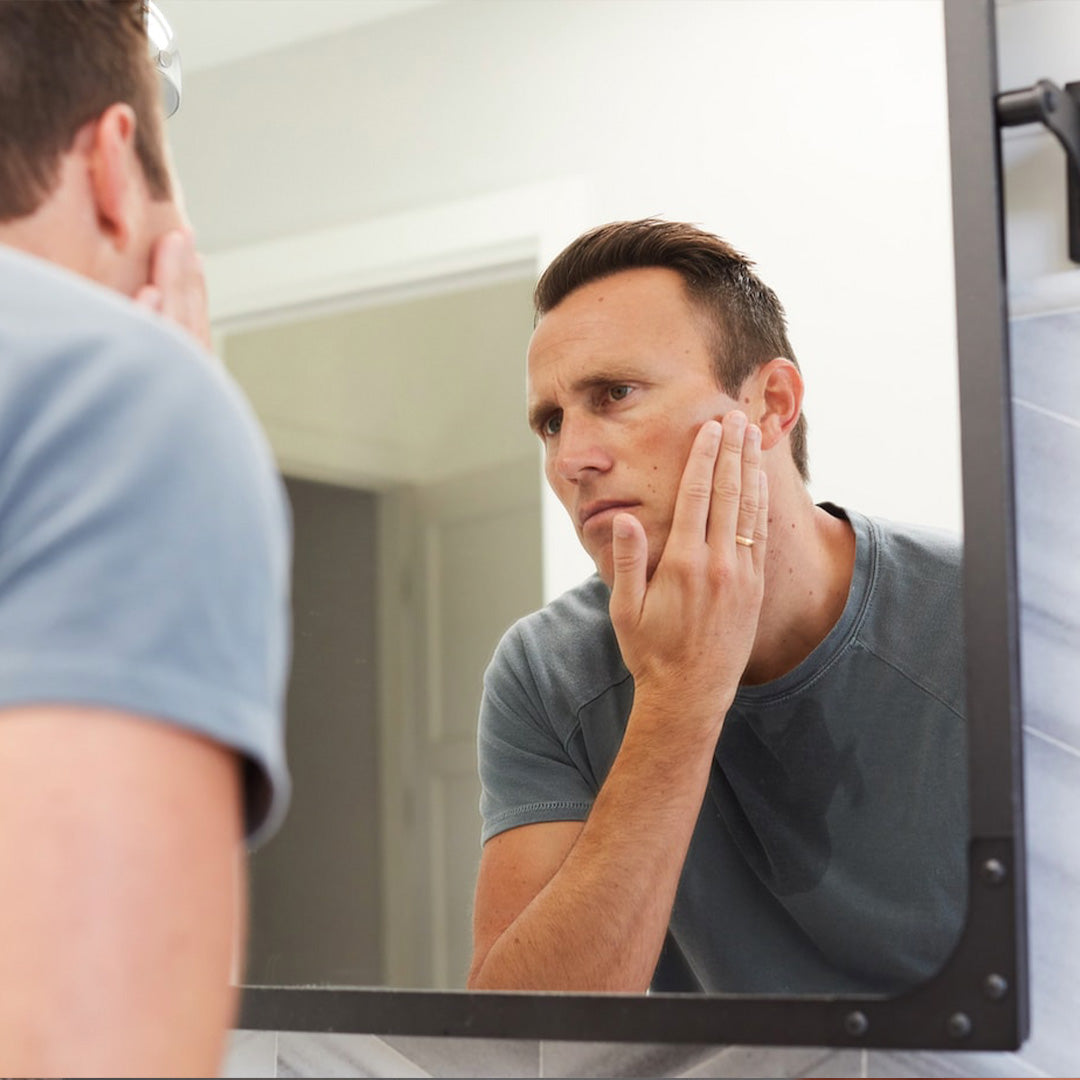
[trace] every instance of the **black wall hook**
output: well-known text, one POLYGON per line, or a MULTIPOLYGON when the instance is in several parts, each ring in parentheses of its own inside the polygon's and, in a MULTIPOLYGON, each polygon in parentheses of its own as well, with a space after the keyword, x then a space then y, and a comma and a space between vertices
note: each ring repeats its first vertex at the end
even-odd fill
POLYGON ((1028 88, 1004 92, 995 99, 998 127, 1007 127, 1040 122, 1054 134, 1065 150, 1066 158, 1069 252, 1070 260, 1080 264, 1080 81, 1067 83, 1064 89, 1045 79, 1028 88))

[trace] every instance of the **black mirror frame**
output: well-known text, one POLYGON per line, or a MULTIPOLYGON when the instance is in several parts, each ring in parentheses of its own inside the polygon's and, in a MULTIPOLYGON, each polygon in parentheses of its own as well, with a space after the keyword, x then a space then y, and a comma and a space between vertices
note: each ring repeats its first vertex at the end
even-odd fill
POLYGON ((239 1024, 241 1029, 500 1038, 1008 1050, 1017 1048, 1029 1033, 1018 633, 1005 275, 999 147, 995 106, 997 87, 993 0, 944 0, 953 199, 965 547, 964 614, 966 624, 970 826, 968 919, 956 948, 943 970, 930 981, 892 999, 662 995, 637 996, 369 989, 245 987, 239 1024))

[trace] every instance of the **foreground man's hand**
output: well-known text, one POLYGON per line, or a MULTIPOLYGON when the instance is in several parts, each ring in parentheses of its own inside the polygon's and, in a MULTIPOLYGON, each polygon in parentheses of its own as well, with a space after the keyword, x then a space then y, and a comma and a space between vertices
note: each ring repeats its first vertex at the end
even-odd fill
POLYGON ((210 350, 211 342, 207 293, 202 258, 196 249, 193 234, 186 230, 178 229, 162 234, 151 253, 150 281, 138 291, 135 297, 136 302, 148 307, 177 324, 194 337, 204 349, 210 350))

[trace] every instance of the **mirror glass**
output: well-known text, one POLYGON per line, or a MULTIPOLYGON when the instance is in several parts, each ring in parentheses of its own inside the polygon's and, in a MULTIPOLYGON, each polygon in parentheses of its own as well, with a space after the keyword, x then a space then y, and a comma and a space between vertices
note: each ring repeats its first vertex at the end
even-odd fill
MULTIPOLYGON (((475 742, 482 673, 504 629, 592 572, 563 511, 543 486, 539 447, 525 424, 524 357, 532 326, 531 291, 540 270, 574 235, 604 221, 655 216, 699 223, 750 256, 787 309, 790 337, 805 376, 812 496, 858 513, 960 534, 961 518, 954 295, 943 13, 940 0, 885 4, 870 0, 533 0, 324 5, 303 0, 256 4, 183 2, 167 7, 185 62, 185 101, 170 125, 176 161, 209 270, 220 352, 265 426, 293 498, 297 540, 295 665, 289 703, 289 752, 295 783, 293 807, 281 833, 254 857, 250 984, 463 988, 469 962, 471 898, 481 846, 475 742), (471 250, 467 264, 439 261, 440 244, 471 250), (384 275, 347 274, 348 260, 378 262, 384 275)), ((881 921, 883 956, 916 940, 926 975, 947 958, 964 906, 963 844, 948 865, 920 863, 927 796, 915 771, 892 796, 896 816, 859 841, 880 872, 938 882, 957 919, 946 932, 928 930, 913 907, 881 921)), ((873 801, 860 780, 857 748, 833 748, 846 773, 834 798, 873 801)), ((843 937, 860 909, 817 911, 843 937)), ((963 766, 956 764, 953 804, 966 808, 963 766)), ((902 985, 894 969, 880 986, 902 985)))

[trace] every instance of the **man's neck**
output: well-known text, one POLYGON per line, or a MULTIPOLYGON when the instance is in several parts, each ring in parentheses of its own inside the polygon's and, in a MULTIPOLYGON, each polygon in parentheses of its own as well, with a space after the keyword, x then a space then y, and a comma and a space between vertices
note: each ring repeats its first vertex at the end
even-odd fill
POLYGON ((66 192, 62 190, 53 193, 30 214, 0 224, 0 244, 53 263, 84 276, 90 276, 86 247, 81 241, 84 232, 79 228, 86 216, 77 214, 66 197, 66 192))
POLYGON ((814 505, 800 480, 789 484, 789 489, 770 494, 770 513, 765 592, 754 646, 742 681, 744 685, 757 685, 777 679, 801 663, 822 642, 839 619, 847 601, 855 563, 855 535, 851 524, 814 505))

